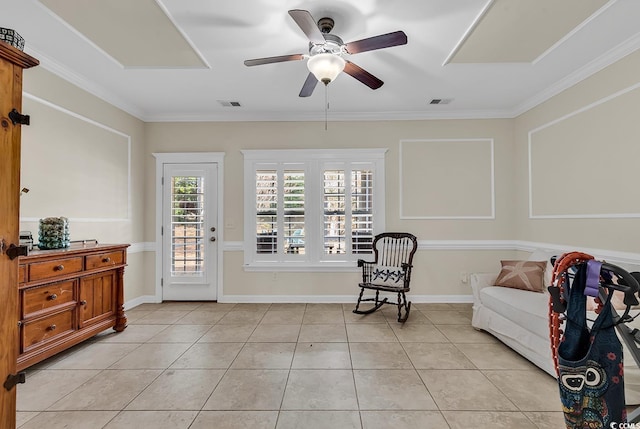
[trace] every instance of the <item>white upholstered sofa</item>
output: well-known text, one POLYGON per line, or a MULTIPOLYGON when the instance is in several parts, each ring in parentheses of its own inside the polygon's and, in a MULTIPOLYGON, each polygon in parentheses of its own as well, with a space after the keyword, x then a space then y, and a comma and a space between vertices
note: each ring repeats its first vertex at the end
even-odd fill
MULTIPOLYGON (((473 295, 473 310, 472 327, 488 332, 530 361, 551 375, 555 377, 555 370, 551 354, 548 321, 548 294, 527 291, 518 289, 494 286, 498 273, 475 273, 470 276, 470 283, 473 295)), ((549 255, 543 252, 534 252, 528 259, 532 261, 548 260, 553 254, 549 255)), ((545 285, 550 283, 552 268, 550 265, 545 272, 545 285)))
MULTIPOLYGON (((548 308, 549 292, 540 293, 498 286, 494 286, 498 273, 471 273, 470 280, 473 296, 473 310, 472 327, 490 333, 515 351, 552 376, 557 377, 551 354, 549 335, 548 308)), ((627 405, 640 405, 640 370, 625 348, 625 392, 627 405)), ((532 261, 547 261, 553 256, 562 253, 557 251, 541 251, 534 251, 528 259, 532 261)), ((550 285, 553 266, 549 262, 544 275, 544 285, 550 285)), ((640 328, 640 316, 631 326, 640 328)))

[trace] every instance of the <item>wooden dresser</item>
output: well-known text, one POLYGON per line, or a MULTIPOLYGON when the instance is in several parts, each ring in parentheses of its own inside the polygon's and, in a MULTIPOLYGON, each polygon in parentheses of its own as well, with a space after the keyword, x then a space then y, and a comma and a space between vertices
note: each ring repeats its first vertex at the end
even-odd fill
POLYGON ((54 250, 34 250, 27 256, 20 257, 18 274, 20 343, 17 367, 21 370, 85 340, 110 327, 119 332, 126 328, 126 319, 124 309, 123 278, 128 244, 92 244, 73 244, 69 248, 54 250))

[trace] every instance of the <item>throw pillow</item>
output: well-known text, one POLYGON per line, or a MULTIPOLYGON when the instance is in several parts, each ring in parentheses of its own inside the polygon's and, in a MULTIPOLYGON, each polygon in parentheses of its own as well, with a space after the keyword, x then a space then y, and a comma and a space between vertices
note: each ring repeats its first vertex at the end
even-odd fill
POLYGON ((501 261, 502 269, 496 280, 495 285, 500 286, 513 288, 542 293, 544 290, 544 272, 546 265, 546 261, 530 261, 507 260, 501 261))
POLYGON ((381 285, 397 287, 404 287, 404 279, 405 273, 401 268, 392 266, 375 265, 372 270, 371 277, 371 283, 378 285, 381 285))
POLYGON ((547 263, 544 274, 544 279, 545 293, 546 291, 546 286, 551 285, 552 276, 554 265, 550 262, 552 257, 558 257, 564 253, 563 251, 555 250, 537 249, 526 259, 529 261, 546 261, 547 263))

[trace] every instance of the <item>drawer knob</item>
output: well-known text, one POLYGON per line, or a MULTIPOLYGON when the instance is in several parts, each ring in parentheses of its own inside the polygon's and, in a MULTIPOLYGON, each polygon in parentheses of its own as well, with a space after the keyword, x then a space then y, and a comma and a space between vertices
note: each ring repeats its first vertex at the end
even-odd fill
POLYGON ((53 331, 58 327, 54 324, 53 324, 47 327, 48 332, 49 331, 53 331))
POLYGON ((48 298, 50 300, 56 300, 57 298, 57 294, 53 293, 55 294, 51 294, 48 298))
POLYGON ((107 263, 111 261, 111 258, 110 257, 106 257, 102 259, 103 264, 104 263, 107 263))
POLYGON ((85 306, 87 305, 87 301, 86 300, 82 300, 78 303, 80 303, 80 305, 85 306))
POLYGON ((56 271, 60 271, 64 270, 64 265, 61 264, 54 267, 55 272, 56 271))

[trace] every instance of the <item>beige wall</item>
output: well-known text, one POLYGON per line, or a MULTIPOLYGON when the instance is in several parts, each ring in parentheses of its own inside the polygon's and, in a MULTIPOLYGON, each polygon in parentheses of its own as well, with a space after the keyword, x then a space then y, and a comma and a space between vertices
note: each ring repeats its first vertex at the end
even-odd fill
MULTIPOLYGON (((23 170, 39 184, 53 173, 43 169, 39 144, 64 153, 86 139, 120 147, 124 140, 131 142, 129 197, 114 217, 128 212, 126 219, 100 219, 99 192, 83 190, 82 201, 91 206, 81 220, 72 221, 72 239, 96 238, 103 242, 133 242, 127 270, 126 301, 139 302, 150 299, 155 293, 155 160, 153 152, 224 152, 224 244, 224 296, 243 300, 297 297, 317 300, 354 296, 358 271, 340 273, 244 272, 240 248, 243 237, 243 149, 354 148, 386 148, 386 229, 412 231, 422 244, 415 261, 412 293, 419 299, 465 299, 471 292, 463 279, 467 273, 499 270, 499 259, 527 256, 526 249, 545 242, 556 249, 596 249, 634 263, 639 260, 640 227, 638 217, 619 217, 623 214, 634 216, 639 210, 638 185, 639 122, 633 120, 640 100, 637 72, 640 67, 640 54, 636 52, 515 119, 342 122, 329 122, 327 131, 321 122, 240 122, 144 123, 40 68, 25 71, 25 94, 40 115, 68 115, 65 133, 55 132, 55 124, 32 117, 33 131, 24 133, 23 170), (590 182, 597 191, 594 205, 583 205, 585 184, 590 182), (531 134, 531 173, 534 206, 529 214, 529 143, 531 134), (470 152, 461 151, 459 159, 451 156, 468 144, 470 152), (562 218, 566 213, 589 218, 562 218), (425 183, 424 194, 413 183, 425 183), (492 191, 490 165, 493 169, 494 187, 492 191)), ((78 174, 95 175, 95 164, 76 161, 63 165, 59 159, 50 171, 69 180, 78 174)), ((22 197, 33 216, 56 216, 68 214, 54 212, 55 201, 37 198, 37 190, 22 197)), ((98 173, 96 186, 109 185, 109 173, 122 177, 123 160, 121 151, 110 162, 119 168, 98 173)), ((37 222, 25 220, 20 227, 37 233, 37 222)))
MULTIPOLYGON (((233 227, 226 227, 224 233, 225 242, 239 242, 243 240, 243 159, 240 151, 246 149, 366 148, 389 148, 386 157, 386 230, 412 231, 420 240, 509 240, 515 235, 511 206, 513 191, 513 177, 512 120, 442 120, 436 121, 351 122, 330 122, 326 132, 322 123, 312 122, 242 122, 150 123, 146 126, 147 152, 145 168, 147 176, 146 194, 147 220, 145 232, 148 241, 154 240, 155 180, 155 160, 151 154, 158 152, 225 152, 224 213, 226 224, 233 223, 233 227), (495 219, 404 219, 400 217, 400 193, 405 192, 402 197, 429 200, 418 205, 424 209, 446 205, 446 217, 466 216, 473 207, 447 198, 448 182, 457 182, 461 171, 477 172, 485 190, 490 189, 489 158, 487 139, 493 140, 495 172, 495 219), (431 163, 439 155, 431 150, 421 151, 420 145, 431 148, 433 140, 456 147, 460 140, 481 141, 483 162, 479 163, 475 157, 460 156, 455 169, 443 170, 428 183, 431 189, 442 188, 442 199, 432 193, 429 199, 414 189, 409 192, 400 189, 401 178, 424 183, 424 170, 415 162, 401 171, 399 154, 401 141, 410 141, 418 156, 424 156, 424 165, 431 163)), ((356 293, 357 273, 277 273, 275 277, 270 273, 243 272, 242 252, 226 251, 224 259, 224 295, 250 297, 273 295, 350 296, 356 293)), ((439 250, 419 251, 412 289, 416 295, 470 295, 469 286, 461 281, 461 274, 477 271, 493 271, 499 267, 499 257, 512 255, 512 251, 497 251, 439 250)), ((485 213, 493 198, 488 190, 480 198, 480 212, 485 213)), ((479 199, 472 188, 466 196, 470 199, 479 199)), ((457 195, 464 197, 458 186, 457 195)))
POLYGON ((514 212, 518 239, 559 244, 579 248, 631 253, 630 258, 640 259, 640 167, 640 123, 636 117, 640 103, 640 81, 637 71, 640 67, 640 52, 636 52, 603 70, 515 119, 515 175, 517 188, 514 212), (529 158, 531 162, 533 192, 532 219, 529 215, 529 158), (531 159, 528 152, 530 134, 531 138, 531 159))
MULTIPOLYGON (((324 131, 323 124, 310 122, 243 122, 147 123, 147 146, 146 167, 147 177, 146 202, 147 208, 155 208, 153 176, 155 172, 155 160, 151 154, 157 152, 193 152, 204 151, 225 153, 225 219, 243 219, 243 159, 240 151, 246 149, 362 148, 389 148, 386 157, 386 217, 388 230, 410 230, 422 240, 465 239, 510 239, 514 233, 510 211, 512 188, 512 128, 510 120, 480 120, 458 121, 445 120, 441 121, 347 122, 330 122, 328 131, 324 131), (400 141, 408 139, 473 139, 492 138, 495 144, 496 182, 496 219, 487 221, 462 220, 432 220, 426 221, 404 220, 399 218, 399 193, 400 189, 399 150, 400 141)), ((225 229, 225 241, 239 241, 243 239, 241 224, 232 229, 225 229)), ((145 232, 149 240, 154 238, 152 218, 149 214, 145 232)), ((473 158, 462 158, 471 170, 475 170, 473 158)), ((447 189, 447 177, 441 175, 438 185, 447 189)), ((413 173, 420 176, 421 170, 417 169, 413 173)), ((420 194, 409 197, 421 198, 420 194)))
POLYGON ((21 196, 21 230, 30 230, 37 242, 38 218, 53 216, 65 216, 70 218, 71 240, 95 239, 103 243, 130 243, 135 245, 129 251, 128 266, 125 272, 125 301, 149 294, 154 282, 146 272, 143 229, 144 217, 144 173, 141 167, 144 163, 144 123, 47 71, 42 66, 24 71, 24 112, 31 115, 31 126, 23 128, 21 186, 29 188, 30 192, 21 196))

